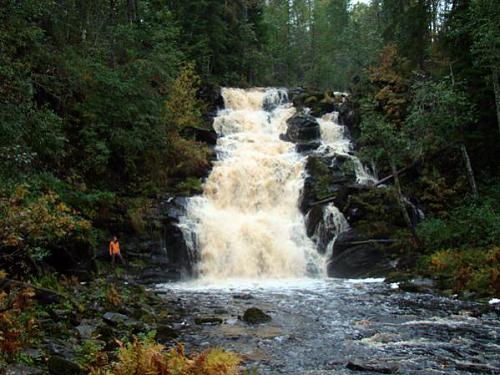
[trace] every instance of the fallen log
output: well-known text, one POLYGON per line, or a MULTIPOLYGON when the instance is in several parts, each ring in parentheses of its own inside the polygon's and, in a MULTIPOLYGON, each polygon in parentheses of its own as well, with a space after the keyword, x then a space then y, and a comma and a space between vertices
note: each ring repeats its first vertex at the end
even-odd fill
POLYGON ((397 172, 383 178, 378 181, 374 184, 374 186, 378 186, 387 182, 394 178, 395 174, 400 175, 405 173, 419 164, 421 162, 418 160, 416 161, 415 161, 409 165, 397 171, 397 172))

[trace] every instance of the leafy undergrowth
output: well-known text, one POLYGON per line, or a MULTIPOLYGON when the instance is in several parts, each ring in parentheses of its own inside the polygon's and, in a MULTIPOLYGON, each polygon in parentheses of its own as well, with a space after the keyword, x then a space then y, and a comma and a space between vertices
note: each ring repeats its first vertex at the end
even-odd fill
MULTIPOLYGON (((180 333, 172 327, 189 313, 178 307, 175 301, 168 301, 149 291, 122 278, 113 275, 82 283, 75 277, 58 277, 56 273, 46 272, 22 282, 11 279, 0 269, 0 374, 11 371, 20 363, 43 373, 58 373, 62 367, 69 374, 116 375, 174 375, 204 374, 209 375, 240 374, 241 357, 237 354, 216 348, 197 353, 186 354, 183 346, 175 340, 180 333)), ((103 275, 109 273, 110 269, 104 268, 103 275)))
POLYGON ((91 369, 90 375, 127 375, 131 374, 144 375, 189 375, 193 374, 216 375, 235 375, 240 374, 239 365, 241 362, 241 357, 234 353, 217 348, 209 349, 201 353, 195 354, 191 356, 186 355, 183 345, 179 344, 174 348, 167 351, 164 345, 159 344, 150 338, 143 338, 142 340, 136 339, 130 343, 126 344, 120 343, 117 362, 109 366, 91 369))
POLYGON ((495 246, 489 249, 445 250, 438 251, 429 256, 424 258, 423 263, 424 269, 438 279, 441 283, 443 288, 450 289, 454 292, 468 291, 473 293, 479 297, 491 297, 500 295, 500 246, 495 246))
POLYGON ((34 336, 36 336, 38 328, 32 309, 34 292, 31 288, 25 288, 13 291, 8 294, 4 292, 0 292, 0 363, 16 361, 20 359, 22 350, 30 345, 34 336))

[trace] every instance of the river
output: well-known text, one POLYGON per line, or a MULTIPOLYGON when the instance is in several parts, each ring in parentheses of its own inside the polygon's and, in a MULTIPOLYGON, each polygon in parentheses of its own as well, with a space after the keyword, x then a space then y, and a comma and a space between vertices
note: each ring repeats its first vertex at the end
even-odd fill
MULTIPOLYGON (((195 280, 157 286, 162 294, 180 308, 190 312, 184 319, 172 322, 185 333, 180 339, 191 349, 198 350, 215 345, 236 351, 244 356, 246 369, 257 369, 259 374, 348 374, 364 368, 369 373, 398 371, 403 374, 496 373, 500 367, 500 354, 498 312, 487 306, 428 294, 414 294, 401 291, 397 284, 388 284, 379 279, 365 280, 330 279, 326 277, 326 266, 336 235, 349 228, 349 224, 333 203, 324 207, 325 227, 334 234, 324 257, 317 252, 314 235, 310 239, 306 234, 304 217, 298 207, 304 182, 306 154, 296 152, 295 145, 283 139, 287 120, 297 112, 287 99, 286 91, 277 89, 223 89, 225 107, 213 121, 219 137, 216 149, 218 159, 204 185, 204 194, 190 199, 187 212, 180 224, 194 257, 198 260, 195 280), (250 325, 239 319, 248 307, 257 307, 273 317, 269 323, 250 325)), ((322 138, 321 152, 340 154, 352 159, 358 183, 369 183, 375 180, 352 153, 352 146, 335 114, 331 113, 318 120, 322 138)))
POLYGON ((483 304, 466 302, 427 294, 408 293, 380 280, 303 279, 274 281, 231 281, 208 284, 198 281, 161 286, 166 297, 194 315, 176 323, 185 332, 181 339, 189 349, 200 350, 209 346, 221 346, 241 353, 248 359, 245 365, 248 369, 257 368, 259 374, 354 374, 346 366, 351 362, 380 370, 393 367, 403 374, 467 374, 472 373, 497 374, 500 367, 500 326, 498 314, 483 304), (239 319, 248 307, 258 307, 272 316, 272 322, 252 326, 239 319), (195 324, 194 317, 221 319, 221 324, 195 324))

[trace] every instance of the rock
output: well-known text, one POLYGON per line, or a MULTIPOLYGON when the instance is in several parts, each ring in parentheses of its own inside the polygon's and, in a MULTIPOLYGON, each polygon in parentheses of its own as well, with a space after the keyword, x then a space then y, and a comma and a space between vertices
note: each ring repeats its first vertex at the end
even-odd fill
POLYGON ((179 337, 179 332, 168 325, 158 325, 156 329, 156 338, 159 342, 164 343, 169 342, 179 337))
POLYGON ((357 362, 353 362, 349 361, 346 366, 347 369, 354 371, 359 371, 375 373, 389 374, 393 374, 399 372, 399 366, 396 364, 368 364, 357 362))
POLYGON ((182 129, 181 133, 184 137, 196 140, 196 141, 205 143, 212 146, 216 145, 217 139, 217 134, 211 125, 209 129, 204 129, 196 127, 186 127, 182 129))
POLYGON ((78 364, 71 360, 67 358, 60 356, 51 356, 48 362, 48 366, 50 374, 57 375, 75 375, 84 374, 85 372, 78 364))
POLYGON ((97 326, 96 322, 89 319, 84 319, 79 326, 75 327, 78 332, 80 338, 84 340, 86 340, 91 339, 93 335, 96 331, 97 330, 97 326))
POLYGON ((222 322, 224 321, 220 318, 216 317, 199 317, 195 318, 195 323, 198 325, 216 325, 224 323, 222 322))
POLYGON ((392 267, 388 259, 379 247, 354 229, 351 229, 338 236, 334 244, 332 256, 328 265, 328 275, 332 277, 352 278, 365 277, 382 276, 392 269, 392 267))
POLYGON ((434 283, 431 279, 415 278, 417 279, 406 280, 399 283, 399 289, 406 292, 415 293, 432 293, 434 289, 434 283))
POLYGON ((251 294, 241 293, 243 294, 239 294, 233 295, 233 297, 234 299, 249 300, 254 298, 251 294))
POLYGON ((108 312, 103 315, 103 320, 108 324, 115 327, 121 324, 123 324, 130 321, 129 317, 123 314, 112 312, 108 312))
POLYGON ((8 366, 4 369, 3 370, 2 374, 7 375, 41 375, 43 374, 43 370, 36 368, 20 364, 15 364, 17 365, 10 365, 8 366))
POLYGON ((301 113, 300 113, 295 115, 287 121, 287 130, 286 135, 282 138, 284 139, 297 144, 297 151, 301 152, 313 150, 319 147, 321 143, 320 138, 321 137, 319 124, 314 117, 301 113))
POLYGON ((245 311, 242 320, 250 324, 258 324, 268 322, 272 320, 271 316, 268 315, 261 310, 257 308, 253 307, 255 308, 250 308, 245 311))

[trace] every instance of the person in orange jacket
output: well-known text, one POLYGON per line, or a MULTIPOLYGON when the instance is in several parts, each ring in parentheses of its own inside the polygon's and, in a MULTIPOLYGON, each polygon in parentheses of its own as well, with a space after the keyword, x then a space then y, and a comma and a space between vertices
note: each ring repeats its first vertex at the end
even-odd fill
POLYGON ((112 259, 112 265, 114 268, 115 264, 115 258, 118 257, 123 265, 124 261, 120 251, 120 246, 118 240, 116 236, 115 235, 111 241, 110 240, 109 247, 109 253, 112 259))

